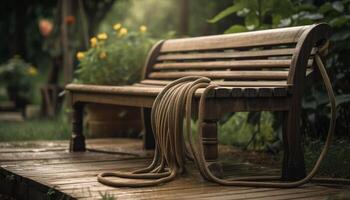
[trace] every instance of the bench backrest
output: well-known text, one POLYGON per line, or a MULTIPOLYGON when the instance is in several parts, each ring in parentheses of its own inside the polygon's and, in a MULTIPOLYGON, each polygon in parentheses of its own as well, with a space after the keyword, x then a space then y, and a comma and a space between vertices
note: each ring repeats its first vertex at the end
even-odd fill
POLYGON ((177 39, 172 39, 160 42, 154 46, 148 58, 144 71, 144 79, 151 80, 173 80, 184 76, 193 75, 200 75, 215 79, 226 81, 245 81, 254 82, 258 81, 271 82, 280 82, 291 85, 295 84, 305 78, 306 69, 312 66, 312 55, 315 47, 323 41, 328 39, 330 35, 330 27, 326 24, 317 24, 314 25, 256 31, 241 33, 200 37, 177 39))

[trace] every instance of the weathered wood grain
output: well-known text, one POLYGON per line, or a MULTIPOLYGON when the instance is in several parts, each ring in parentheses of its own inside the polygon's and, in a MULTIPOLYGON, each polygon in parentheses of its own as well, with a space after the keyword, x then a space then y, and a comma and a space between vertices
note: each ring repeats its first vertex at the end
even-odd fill
POLYGON ((295 27, 279 29, 273 29, 269 30, 248 32, 246 33, 230 34, 214 36, 206 36, 194 38, 189 38, 168 40, 164 42, 161 48, 161 52, 194 51, 202 50, 215 49, 222 49, 242 47, 252 47, 277 44, 288 44, 295 43, 299 40, 300 35, 304 30, 309 28, 309 26, 302 26, 298 27, 295 27))
MULTIPOLYGON (((8 148, 0 154, 4 157, 24 158, 28 156, 27 160, 18 160, 13 166, 4 159, 0 160, 0 192, 13 195, 18 199, 47 199, 49 189, 55 192, 50 198, 57 199, 101 199, 101 193, 111 195, 118 199, 231 199, 270 199, 274 200, 291 199, 327 199, 329 195, 336 195, 348 188, 341 187, 321 186, 313 184, 308 184, 299 188, 291 189, 261 188, 237 187, 220 186, 203 180, 193 164, 189 163, 188 172, 179 177, 170 183, 155 187, 137 188, 116 188, 105 186, 97 182, 96 175, 103 171, 117 170, 128 171, 145 166, 151 161, 151 157, 141 153, 142 149, 142 140, 118 139, 92 140, 87 140, 87 148, 95 147, 102 149, 108 149, 114 152, 128 152, 136 150, 140 152, 139 157, 107 153, 86 152, 68 153, 68 141, 64 141, 67 145, 67 149, 47 148, 41 151, 36 151, 37 147, 23 149, 23 151, 13 146, 13 150, 8 148)), ((277 174, 279 170, 266 168, 256 165, 243 162, 238 162, 234 157, 228 160, 232 155, 231 151, 225 150, 225 163, 224 167, 226 176, 235 177, 250 175, 256 175, 277 174)), ((58 142, 59 147, 62 142, 58 142)))
MULTIPOLYGON (((143 69, 142 82, 129 86, 102 86, 71 84, 66 86, 66 90, 70 91, 72 105, 83 105, 87 103, 118 104, 116 105, 134 106, 142 108, 144 112, 144 124, 147 130, 144 138, 146 147, 153 147, 150 127, 149 110, 152 106, 154 99, 164 86, 175 79, 187 76, 203 76, 213 79, 213 83, 222 86, 210 92, 210 98, 216 99, 209 102, 205 112, 207 120, 216 121, 227 112, 254 111, 281 111, 285 113, 287 120, 284 124, 285 154, 282 177, 286 180, 298 179, 305 176, 305 170, 299 130, 301 103, 305 79, 312 71, 313 59, 319 45, 329 39, 331 33, 329 24, 322 23, 313 25, 248 32, 243 33, 208 36, 191 38, 171 39, 158 42, 149 53, 147 60, 143 69)), ((81 130, 81 109, 75 109, 73 136, 71 150, 83 150, 83 135, 81 130)), ((203 89, 199 89, 195 95, 197 99, 202 94, 203 89)))

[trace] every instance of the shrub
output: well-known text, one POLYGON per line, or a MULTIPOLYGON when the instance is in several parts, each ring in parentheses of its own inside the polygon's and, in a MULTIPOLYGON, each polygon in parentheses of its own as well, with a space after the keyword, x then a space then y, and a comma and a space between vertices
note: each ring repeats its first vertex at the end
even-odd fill
POLYGON ((146 58, 148 51, 154 43, 156 41, 150 37, 147 32, 147 27, 141 26, 138 31, 127 31, 129 30, 119 24, 115 24, 112 31, 109 33, 101 33, 90 39, 91 47, 85 52, 77 52, 77 59, 80 61, 77 72, 78 77, 75 82, 87 84, 116 85, 122 85, 136 83, 140 78, 141 70, 146 58))
POLYGON ((10 99, 15 101, 16 99, 20 98, 28 100, 31 99, 32 93, 32 89, 34 81, 34 78, 38 73, 36 68, 29 63, 26 62, 18 56, 14 56, 14 57, 8 60, 8 62, 0 66, 0 83, 6 87, 8 94, 10 99))

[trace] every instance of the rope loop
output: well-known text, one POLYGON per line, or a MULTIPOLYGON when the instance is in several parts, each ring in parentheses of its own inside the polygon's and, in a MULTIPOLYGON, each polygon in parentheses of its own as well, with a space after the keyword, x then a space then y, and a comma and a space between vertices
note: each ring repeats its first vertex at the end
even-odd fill
POLYGON ((343 183, 350 184, 350 180, 344 179, 323 179, 313 178, 315 175, 330 146, 335 127, 336 117, 336 106, 335 97, 332 86, 320 56, 327 53, 329 44, 328 41, 316 50, 315 60, 324 82, 331 105, 331 116, 327 139, 324 147, 314 167, 306 177, 300 180, 292 182, 276 182, 281 178, 276 176, 267 176, 243 177, 232 179, 222 179, 215 176, 209 169, 205 159, 202 143, 202 130, 199 126, 196 140, 193 139, 191 125, 193 101, 199 88, 204 88, 199 100, 198 127, 203 121, 203 117, 206 106, 206 101, 210 91, 219 86, 212 83, 210 79, 206 77, 196 76, 189 76, 178 79, 166 85, 156 98, 153 104, 151 114, 151 124, 155 139, 156 146, 152 163, 147 167, 131 172, 104 172, 98 175, 98 181, 103 184, 116 187, 138 187, 153 186, 163 184, 172 180, 178 175, 185 171, 186 157, 192 158, 202 176, 209 181, 223 185, 253 187, 291 188, 300 186, 311 181, 339 183, 343 183), (184 138, 187 137, 189 149, 187 149, 184 138), (107 177, 114 177, 118 180, 112 180, 107 177), (132 179, 132 181, 126 181, 122 179, 132 179), (185 132, 182 131, 185 126, 185 132))

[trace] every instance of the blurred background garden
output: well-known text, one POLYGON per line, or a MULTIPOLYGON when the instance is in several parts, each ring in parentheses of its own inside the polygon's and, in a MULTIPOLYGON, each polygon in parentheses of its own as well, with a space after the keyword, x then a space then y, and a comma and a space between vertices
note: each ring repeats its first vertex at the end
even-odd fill
MULTIPOLYGON (((58 140, 69 139, 71 132, 70 123, 69 106, 65 100, 64 85, 71 82, 111 85, 122 85, 136 82, 140 79, 141 69, 148 51, 157 40, 170 38, 241 32, 326 22, 332 26, 331 48, 327 57, 327 69, 335 91, 338 109, 338 115, 335 140, 321 172, 333 176, 350 177, 348 167, 335 172, 331 166, 337 163, 350 165, 350 1, 300 0, 182 0, 59 0, 53 1, 31 0, 27 1, 7 0, 2 2, 0 28, 0 142, 31 140, 58 140)), ((264 112, 260 113, 232 113, 221 119, 219 137, 221 143, 235 146, 242 150, 268 152, 276 162, 280 159, 281 141, 281 121, 279 113, 264 112)), ((329 116, 329 108, 327 96, 320 76, 317 72, 309 76, 303 102, 301 128, 304 139, 307 165, 312 166, 319 153, 328 130, 329 116)), ((96 118, 92 117, 85 125, 89 126, 88 137, 115 136, 141 137, 143 128, 137 127, 139 113, 136 111, 121 123, 132 120, 133 126, 123 129, 123 134, 97 134, 99 126, 96 118)), ((121 119, 127 117, 129 110, 118 110, 115 119, 121 119)), ((116 126, 114 121, 108 125, 112 128, 116 126)), ((95 108, 90 108, 85 112, 89 113, 95 108)))

